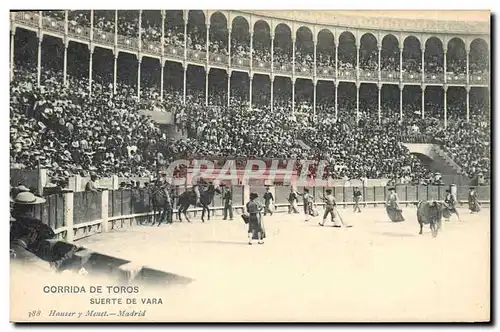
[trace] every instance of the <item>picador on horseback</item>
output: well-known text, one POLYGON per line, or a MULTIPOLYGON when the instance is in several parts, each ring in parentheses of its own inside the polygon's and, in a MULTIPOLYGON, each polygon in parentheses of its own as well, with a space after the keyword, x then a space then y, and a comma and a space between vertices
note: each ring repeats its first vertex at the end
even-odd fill
POLYGON ((178 218, 182 223, 182 219, 181 215, 183 214, 188 222, 190 221, 187 215, 187 211, 191 205, 196 207, 201 206, 202 210, 202 214, 201 218, 203 222, 205 221, 204 216, 208 211, 208 220, 210 220, 210 210, 209 206, 213 201, 215 194, 221 194, 221 190, 215 187, 212 182, 207 183, 206 181, 200 178, 200 179, 193 183, 193 187, 189 190, 179 195, 178 200, 178 218))
POLYGON ((173 221, 173 192, 168 182, 158 179, 153 187, 149 191, 150 198, 150 202, 153 209, 152 224, 153 226, 158 219, 158 227, 164 222, 170 225, 173 221))

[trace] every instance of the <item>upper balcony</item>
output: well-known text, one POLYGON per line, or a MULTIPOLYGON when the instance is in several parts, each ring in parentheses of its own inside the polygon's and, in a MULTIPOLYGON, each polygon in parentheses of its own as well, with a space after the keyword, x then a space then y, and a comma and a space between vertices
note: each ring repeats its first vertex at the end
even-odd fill
MULTIPOLYGON (((427 72, 421 73, 421 58, 427 68, 427 60, 436 58, 442 69, 444 65, 443 61, 454 61, 469 48, 469 63, 478 57, 474 52, 489 55, 488 42, 476 36, 469 40, 462 40, 463 36, 455 37, 451 36, 445 37, 426 36, 395 35, 381 31, 374 36, 367 32, 357 31, 347 31, 343 28, 335 28, 334 33, 342 32, 340 36, 333 36, 326 27, 320 31, 316 31, 318 40, 311 36, 315 48, 322 42, 322 48, 334 52, 344 53, 348 49, 356 51, 356 46, 361 50, 360 54, 371 54, 365 51, 371 47, 371 53, 383 68, 399 68, 398 60, 401 52, 403 68, 411 68, 411 70, 390 70, 356 69, 356 63, 348 62, 336 71, 335 66, 335 56, 330 53, 322 53, 323 59, 319 60, 319 49, 316 67, 310 61, 314 53, 309 48, 306 55, 302 49, 302 54, 309 57, 308 61, 298 62, 293 66, 292 60, 283 62, 282 57, 274 57, 274 65, 269 59, 269 50, 264 61, 254 56, 253 60, 241 55, 229 57, 225 52, 212 53, 203 51, 204 47, 196 49, 185 49, 183 41, 161 43, 160 38, 155 41, 137 33, 132 33, 128 36, 113 33, 96 27, 92 29, 88 26, 64 22, 64 13, 56 18, 37 12, 12 12, 12 26, 18 26, 45 33, 86 43, 92 41, 95 45, 143 56, 173 61, 184 62, 202 66, 206 65, 259 73, 310 78, 329 80, 370 82, 418 84, 457 84, 488 85, 490 80, 488 71, 477 71, 482 66, 471 67, 469 78, 463 73, 456 74, 452 72, 444 73, 427 72), (370 46, 364 37, 371 35, 375 46, 370 46), (377 53, 377 46, 381 42, 383 48, 377 53), (447 50, 447 57, 444 56, 444 49, 447 50), (326 40, 332 45, 325 45, 326 40), (444 41, 448 42, 445 49, 444 41), (405 54, 411 54, 410 58, 405 54), (376 59, 380 55, 382 59, 376 59), (388 59, 392 59, 388 65, 388 59)), ((297 51, 305 28, 297 25, 287 32, 289 39, 295 32, 297 51)), ((270 26, 253 20, 254 26, 263 25, 269 35, 271 29, 277 26, 273 20, 270 26)), ((244 24, 245 16, 229 17, 228 25, 237 22, 244 24)), ((207 18, 219 13, 219 17, 223 16, 222 12, 198 11, 207 18)), ((254 43, 257 38, 267 38, 261 34, 254 34, 254 43)), ((215 29, 213 24, 206 29, 215 29)), ((370 68, 377 68, 371 63, 370 68)), ((281 26, 287 22, 280 21, 281 26)), ((266 42, 261 45, 271 45, 266 42)), ((466 59, 457 59, 463 62, 466 59)), ((187 17, 191 19, 191 13, 187 17)))

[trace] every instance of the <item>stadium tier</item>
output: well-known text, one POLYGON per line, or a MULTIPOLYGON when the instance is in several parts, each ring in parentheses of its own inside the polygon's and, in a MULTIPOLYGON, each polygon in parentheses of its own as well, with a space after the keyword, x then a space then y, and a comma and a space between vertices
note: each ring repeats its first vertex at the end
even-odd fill
POLYGON ((328 160, 331 164, 329 175, 335 178, 386 178, 405 183, 432 183, 436 177, 433 169, 410 151, 406 143, 434 144, 457 165, 457 172, 472 178, 482 175, 487 179, 490 171, 489 26, 479 23, 465 28, 466 23, 423 19, 389 22, 383 19, 347 20, 341 15, 334 18, 324 15, 321 22, 304 18, 293 20, 265 13, 228 11, 98 11, 57 11, 11 12, 11 167, 31 169, 38 166, 51 170, 51 176, 62 177, 93 172, 101 176, 153 175, 159 167, 187 154, 328 160), (164 128, 141 114, 139 110, 171 113, 173 125, 183 134, 175 141, 168 139, 164 128))

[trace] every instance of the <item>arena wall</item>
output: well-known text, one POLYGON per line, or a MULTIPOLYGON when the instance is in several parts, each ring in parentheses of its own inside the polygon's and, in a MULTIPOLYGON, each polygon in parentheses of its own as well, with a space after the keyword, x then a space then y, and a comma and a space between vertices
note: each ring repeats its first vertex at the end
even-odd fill
MULTIPOLYGON (((71 242, 96 234, 152 222, 152 208, 149 195, 147 190, 135 189, 133 190, 105 190, 99 193, 87 192, 73 192, 49 196, 46 203, 41 205, 37 214, 42 221, 54 229, 59 239, 71 242)), ((401 204, 408 206, 421 200, 444 200, 445 190, 449 187, 439 186, 405 186, 399 185, 396 189, 401 204)), ((233 186, 233 209, 236 216, 245 212, 244 205, 248 200, 250 192, 256 192, 262 197, 265 186, 233 186)), ((367 207, 384 206, 388 193, 387 187, 362 187, 362 195, 361 205, 367 207)), ((288 211, 289 204, 287 200, 290 189, 288 186, 270 187, 275 199, 276 212, 284 212, 288 211)), ((339 206, 345 208, 353 205, 353 187, 331 187, 339 206)), ((490 186, 477 187, 477 193, 481 204, 490 205, 490 186)), ((220 216, 223 212, 222 196, 215 197, 211 205, 211 214, 220 216)), ((467 204, 468 186, 456 186, 456 193, 459 204, 467 204)), ((321 197, 325 195, 326 187, 313 187, 309 189, 317 202, 321 201, 321 197)), ((201 212, 201 208, 193 208, 188 211, 188 216, 196 218, 201 212)), ((178 187, 177 195, 187 189, 178 187)), ((298 186, 297 190, 301 192, 304 188, 298 186)), ((174 202, 174 213, 178 206, 174 202)), ((323 202, 316 205, 322 206, 323 202)))

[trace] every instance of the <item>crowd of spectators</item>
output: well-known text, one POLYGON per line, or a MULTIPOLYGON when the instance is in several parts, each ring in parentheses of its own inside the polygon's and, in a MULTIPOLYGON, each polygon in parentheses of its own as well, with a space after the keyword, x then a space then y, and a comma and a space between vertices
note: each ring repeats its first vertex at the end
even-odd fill
POLYGON ((332 53, 324 52, 318 52, 317 55, 317 66, 320 67, 326 68, 330 67, 331 68, 335 68, 336 65, 335 60, 335 53, 334 49, 332 53))
MULTIPOLYGON (((430 137, 447 151, 471 178, 479 174, 489 177, 489 123, 485 119, 473 116, 470 125, 458 120, 449 122, 448 130, 444 130, 439 115, 439 102, 426 104, 426 119, 422 120, 419 112, 420 104, 405 105, 405 122, 399 123, 398 102, 385 101, 383 119, 379 126, 376 109, 361 109, 360 121, 356 124, 352 111, 354 104, 348 100, 339 107, 340 118, 335 120, 332 100, 328 97, 318 100, 317 115, 313 116, 307 100, 296 105, 297 112, 292 116, 290 100, 277 97, 273 113, 268 104, 251 108, 242 94, 233 92, 228 110, 224 91, 215 89, 205 107, 204 91, 191 91, 187 97, 186 105, 182 105, 182 94, 175 90, 164 91, 164 107, 175 114, 177 126, 186 133, 186 137, 175 142, 167 142, 165 135, 154 123, 136 113, 140 107, 133 89, 120 82, 116 95, 106 86, 94 82, 93 98, 89 100, 87 82, 83 79, 69 78, 67 87, 62 86, 60 73, 51 71, 42 73, 45 78, 42 88, 36 88, 36 75, 20 66, 11 85, 11 163, 13 167, 33 168, 40 165, 51 170, 55 176, 67 176, 77 173, 87 175, 92 172, 105 177, 115 173, 124 176, 153 174, 158 163, 164 165, 175 158, 189 155, 251 156, 271 158, 326 159, 334 165, 329 170, 329 175, 337 178, 386 177, 405 182, 427 183, 434 177, 401 144, 401 137, 430 137), (312 149, 306 149, 296 139, 300 139, 312 149)), ((453 103, 449 113, 455 114, 453 103)))
POLYGON ((53 177, 67 177, 73 174, 88 176, 91 172, 103 176, 110 176, 116 174, 120 176, 147 175, 154 171, 156 145, 166 138, 154 123, 137 112, 138 105, 134 97, 125 93, 118 93, 114 95, 107 89, 94 82, 94 92, 92 98, 88 98, 88 82, 82 79, 68 78, 68 86, 61 85, 62 77, 56 72, 46 72, 45 75, 49 77, 39 89, 36 85, 36 73, 19 67, 11 84, 11 104, 10 155, 12 167, 33 169, 39 166, 48 169, 53 177))
POLYGON ((462 167, 465 174, 472 178, 480 175, 488 179, 490 178, 491 157, 490 153, 491 145, 491 132, 490 123, 486 117, 474 117, 470 123, 459 121, 452 122, 437 137, 438 142, 442 145, 444 149, 455 162, 462 167))

